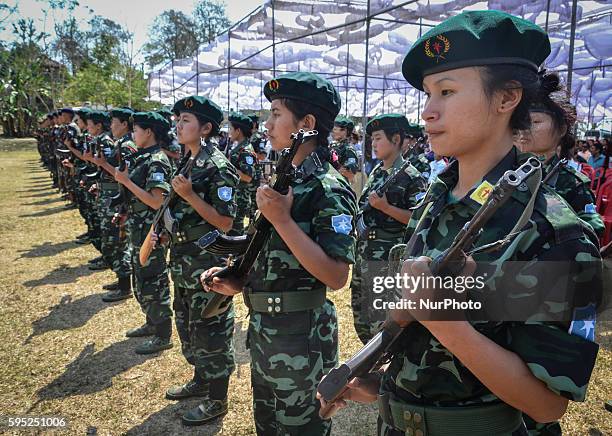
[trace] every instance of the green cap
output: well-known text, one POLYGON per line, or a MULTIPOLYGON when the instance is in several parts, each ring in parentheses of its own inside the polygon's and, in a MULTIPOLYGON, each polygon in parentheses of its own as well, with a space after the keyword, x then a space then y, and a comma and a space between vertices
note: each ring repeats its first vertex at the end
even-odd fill
POLYGON ((171 111, 178 116, 182 112, 189 112, 201 117, 214 124, 217 129, 219 127, 223 119, 223 113, 221 109, 217 104, 205 97, 201 96, 189 96, 176 102, 171 111))
POLYGON ((409 126, 407 130, 406 129, 406 134, 415 137, 422 136, 423 132, 423 127, 417 124, 409 123, 409 126))
POLYGON ((91 111, 91 109, 87 107, 83 107, 75 111, 81 120, 86 121, 91 111))
POLYGON ((339 127, 349 129, 347 130, 351 131, 354 129, 354 123, 350 118, 343 116, 339 116, 335 118, 334 124, 339 127))
POLYGON ((340 95, 331 82, 323 78, 316 74, 308 72, 293 72, 275 78, 266 83, 264 87, 264 94, 269 101, 279 98, 286 98, 300 101, 312 104, 322 108, 335 117, 339 112, 341 108, 341 102, 340 95))
POLYGON ((259 118, 257 114, 249 114, 248 116, 251 121, 251 123, 257 123, 259 122, 259 118))
POLYGON ((156 112, 163 116, 163 117, 167 119, 167 121, 171 122, 172 117, 173 113, 172 111, 166 108, 162 108, 156 111, 156 112))
POLYGON ((156 112, 152 111, 150 112, 140 112, 132 114, 132 119, 134 124, 144 128, 157 128, 160 130, 168 131, 170 128, 168 121, 161 115, 156 112))
POLYGON ((130 118, 134 113, 135 112, 130 109, 124 108, 116 108, 112 110, 111 109, 110 114, 111 118, 116 118, 120 120, 121 121, 128 121, 130 118))
POLYGON ((468 11, 447 19, 426 33, 412 45, 402 64, 402 73, 406 80, 415 88, 423 91, 423 78, 427 75, 464 67, 503 64, 520 65, 536 71, 551 51, 549 38, 542 28, 527 20, 496 10, 468 11))
POLYGON ((378 115, 373 118, 367 123, 366 128, 366 134, 371 135, 374 131, 381 130, 400 130, 407 132, 410 128, 410 124, 406 118, 403 114, 389 113, 391 114, 384 114, 378 115))
POLYGON ((107 112, 98 110, 91 110, 87 116, 87 118, 91 120, 95 123, 106 123, 110 122, 110 118, 107 112))
POLYGON ((243 127, 249 130, 252 128, 252 122, 250 118, 240 112, 237 112, 231 111, 228 117, 229 122, 236 125, 243 127))

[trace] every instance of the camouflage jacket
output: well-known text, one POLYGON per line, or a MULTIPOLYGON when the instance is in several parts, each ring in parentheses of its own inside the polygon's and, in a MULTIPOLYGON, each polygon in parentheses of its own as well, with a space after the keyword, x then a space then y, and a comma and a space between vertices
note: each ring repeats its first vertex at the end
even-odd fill
MULTIPOLYGON (((291 183, 294 198, 290 214, 299 227, 331 257, 352 264, 355 260, 355 251, 354 220, 357 208, 355 196, 348 183, 336 170, 315 151, 303 161, 297 170, 300 176, 291 183)), ((325 290, 325 285, 319 281, 303 268, 276 231, 272 229, 271 236, 259 255, 246 283, 253 291, 278 292, 289 292, 320 289, 325 290)))
MULTIPOLYGON (((99 151, 104 154, 105 158, 108 160, 112 154, 114 147, 114 143, 111 137, 108 133, 105 132, 93 138, 90 144, 90 148, 95 154, 99 151)), ((96 181, 103 181, 110 182, 115 180, 113 178, 111 181, 110 175, 106 174, 105 171, 98 167, 98 176, 96 177, 96 181)))
MULTIPOLYGON (((107 156, 107 162, 114 167, 119 167, 119 157, 118 153, 121 153, 121 157, 127 164, 129 166, 130 157, 138 151, 137 147, 131 139, 131 134, 128 133, 114 142, 110 155, 107 156)), ((102 170, 101 180, 105 182, 113 183, 115 182, 114 177, 102 170)))
MULTIPOLYGON (((169 192, 171 188, 169 183, 170 179, 170 164, 168 158, 161 150, 160 145, 154 145, 150 147, 139 149, 136 153, 132 154, 130 159, 129 174, 131 180, 142 189, 149 192, 154 188, 158 188, 164 191, 169 192)), ((131 243, 135 247, 140 247, 146 236, 149 230, 156 212, 155 210, 147 206, 128 190, 127 191, 129 196, 128 207, 128 225, 131 243)))
POLYGON ((427 179, 429 176, 430 167, 429 165, 429 161, 424 153, 416 155, 409 156, 409 160, 414 167, 427 179))
MULTIPOLYGON (((176 202, 172 205, 171 212, 176 221, 176 231, 172 236, 170 267, 175 286, 193 289, 201 287, 199 280, 199 275, 211 266, 217 266, 221 264, 221 260, 197 246, 197 239, 216 228, 197 213, 188 202, 179 197, 176 202)), ((234 218, 236 214, 236 187, 238 183, 238 177, 235 169, 219 149, 209 142, 194 164, 191 173, 192 188, 201 199, 210 205, 221 215, 234 218)), ((187 162, 190 155, 189 152, 180 162, 176 175, 187 162)))
POLYGON ((350 144, 348 140, 343 140, 343 141, 332 143, 330 146, 332 152, 335 152, 338 158, 338 164, 340 167, 344 167, 354 173, 358 170, 359 161, 357 153, 354 147, 350 144))
MULTIPOLYGON (((543 184, 538 193, 530 221, 508 246, 497 251, 483 252, 473 255, 478 267, 474 276, 485 277, 485 287, 465 290, 467 299, 481 301, 486 312, 505 314, 503 321, 490 317, 481 321, 468 320, 477 331, 520 357, 534 375, 556 393, 575 401, 583 401, 599 347, 594 341, 594 330, 587 325, 591 316, 571 319, 580 310, 594 312, 593 300, 599 300, 601 289, 601 261, 596 242, 589 239, 581 222, 563 200, 543 184), (574 290, 571 302, 563 291, 574 290), (544 321, 559 317, 564 318, 558 322, 544 321)), ((456 406, 500 401, 477 378, 420 323, 414 322, 406 328, 398 353, 393 358, 383 377, 381 389, 406 402, 442 406, 456 406)), ((414 235, 415 245, 407 257, 425 255, 433 258, 449 247, 454 237, 481 206, 472 196, 482 185, 476 186, 464 198, 454 201, 450 193, 458 179, 458 162, 454 161, 430 186, 425 197, 415 210, 407 227, 407 236, 411 236, 422 217, 423 221, 422 231, 414 235)), ((483 230, 478 246, 496 241, 508 234, 519 218, 531 196, 530 191, 517 189, 507 203, 495 213, 483 230)), ((493 185, 507 170, 517 168, 529 155, 519 154, 514 147, 484 178, 493 185)))
POLYGON ((229 160, 234 167, 244 174, 253 178, 249 183, 240 180, 236 188, 237 217, 244 217, 249 215, 251 200, 252 186, 255 186, 255 182, 257 157, 250 143, 246 140, 236 146, 229 152, 229 160))
MULTIPOLYGON (((595 198, 590 188, 590 179, 585 175, 568 165, 564 165, 559 170, 556 176, 554 176, 547 182, 557 193, 563 197, 581 219, 590 225, 598 236, 602 236, 605 229, 601 216, 597 212, 595 206, 595 198)), ((559 158, 556 154, 544 164, 545 173, 550 172, 559 161, 559 158)))
MULTIPOLYGON (((386 192, 387 201, 392 205, 402 209, 408 209, 416 205, 419 193, 424 193, 425 189, 425 184, 424 180, 416 169, 411 164, 406 172, 398 177, 393 185, 386 192)), ((358 203, 361 212, 368 203, 368 196, 382 185, 394 171, 398 170, 405 161, 400 154, 393 164, 389 169, 384 170, 382 161, 378 163, 371 172, 365 185, 358 203)), ((374 208, 370 208, 363 216, 366 225, 371 228, 381 228, 389 232, 402 232, 406 226, 379 210, 374 208)))

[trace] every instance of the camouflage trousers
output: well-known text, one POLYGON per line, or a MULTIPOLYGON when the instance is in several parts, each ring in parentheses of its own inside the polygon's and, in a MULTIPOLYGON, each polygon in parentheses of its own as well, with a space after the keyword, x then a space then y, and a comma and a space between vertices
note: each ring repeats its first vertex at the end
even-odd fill
POLYGON ((261 436, 280 435, 329 435, 331 431, 331 420, 324 420, 319 417, 320 404, 316 397, 316 387, 324 375, 337 364, 338 354, 338 326, 335 307, 328 299, 320 308, 304 311, 271 315, 264 313, 251 313, 248 334, 248 343, 251 359, 251 381, 253 393, 254 418, 257 434, 261 436))
POLYGON ((212 294, 204 291, 199 279, 200 275, 208 268, 222 265, 222 260, 218 257, 201 249, 191 241, 187 243, 174 243, 171 248, 170 268, 174 285, 174 298, 173 305, 177 330, 181 341, 182 352, 188 362, 195 367, 198 373, 206 380, 212 380, 227 377, 235 370, 233 338, 234 324, 234 310, 232 301, 228 299, 228 308, 225 312, 207 319, 201 319, 201 308, 212 298, 212 294))
POLYGON ((359 339, 365 344, 378 332, 386 315, 381 311, 375 311, 373 305, 374 296, 371 281, 373 275, 384 276, 388 273, 388 254, 393 245, 402 241, 388 241, 378 240, 358 240, 357 245, 357 251, 356 262, 353 268, 351 282, 351 302, 354 326, 359 339))
POLYGON ((216 316, 206 319, 201 318, 201 309, 211 298, 212 294, 205 292, 202 288, 192 289, 175 286, 173 306, 177 331, 181 341, 182 352, 188 363, 194 366, 197 372, 207 381, 222 378, 228 378, 235 368, 233 338, 234 324, 234 312, 233 303, 230 303, 228 310, 216 316))
POLYGON ((170 319, 172 315, 168 273, 167 271, 166 258, 167 249, 164 247, 156 247, 151 253, 149 258, 144 266, 140 266, 139 256, 140 246, 133 246, 132 253, 132 264, 134 276, 134 293, 136 298, 140 305, 143 312, 146 316, 147 322, 153 325, 158 325, 170 319))
POLYGON ((111 199, 112 192, 109 196, 101 194, 98 199, 99 209, 101 250, 103 258, 117 276, 119 278, 129 277, 131 274, 131 253, 128 238, 120 236, 120 228, 112 222, 115 215, 118 211, 120 207, 112 207, 108 205, 111 199))
POLYGON ((90 241, 97 250, 101 252, 101 239, 100 222, 99 217, 97 200, 95 195, 88 192, 86 192, 86 220, 88 227, 90 235, 90 241))

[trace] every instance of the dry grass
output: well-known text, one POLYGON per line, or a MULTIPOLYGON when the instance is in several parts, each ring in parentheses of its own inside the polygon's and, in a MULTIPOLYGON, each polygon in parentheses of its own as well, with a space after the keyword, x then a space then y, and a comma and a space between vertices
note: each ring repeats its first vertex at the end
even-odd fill
MULTIPOLYGON (((70 434, 221 434, 242 435, 253 434, 249 362, 244 343, 247 322, 245 307, 239 301, 236 331, 237 367, 230 386, 230 411, 222 422, 194 429, 184 428, 180 422, 181 412, 195 405, 197 401, 173 402, 164 399, 165 388, 191 378, 191 369, 181 355, 176 333, 174 334, 175 348, 158 356, 149 358, 136 356, 132 350, 141 340, 124 338, 127 329, 141 324, 143 318, 135 300, 109 305, 101 302, 102 285, 113 280, 111 272, 90 272, 85 263, 97 254, 93 248, 76 245, 71 241, 85 230, 77 211, 64 209, 64 203, 51 185, 48 175, 38 164, 34 142, 30 140, 0 140, 0 254, 0 336, 5 339, 0 342, 0 414, 59 415, 69 419, 70 434)), ((599 336, 603 344, 586 403, 572 405, 563 422, 567 434, 612 434, 611 415, 603 409, 603 401, 612 398, 612 382, 610 377, 612 333, 609 328, 599 336)), ((335 419, 334 435, 375 435, 376 411, 372 405, 346 409, 335 419)), ((346 358, 360 346, 352 327, 348 290, 332 294, 340 316, 341 360, 346 358)))

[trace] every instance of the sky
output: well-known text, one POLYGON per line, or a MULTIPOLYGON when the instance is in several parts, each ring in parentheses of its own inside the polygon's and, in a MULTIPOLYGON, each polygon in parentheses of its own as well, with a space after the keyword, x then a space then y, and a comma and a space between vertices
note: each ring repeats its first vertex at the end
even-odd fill
MULTIPOLYGON (((121 25, 126 26, 134 35, 136 49, 140 48, 146 42, 148 29, 154 18, 165 10, 170 9, 180 10, 190 15, 195 1, 193 0, 79 0, 80 5, 71 13, 79 20, 86 21, 91 15, 88 9, 93 9, 94 13, 111 19, 121 25)), ((11 18, 15 21, 19 18, 33 18, 39 30, 43 30, 45 26, 44 19, 44 10, 49 10, 45 31, 51 34, 53 30, 53 12, 58 22, 69 14, 50 11, 44 0, 6 0, 2 3, 18 6, 18 13, 11 18)), ((266 0, 226 0, 226 10, 229 20, 233 23, 239 20, 262 4, 266 0)), ((10 25, 5 31, 0 33, 0 37, 5 40, 11 40, 10 25)))

